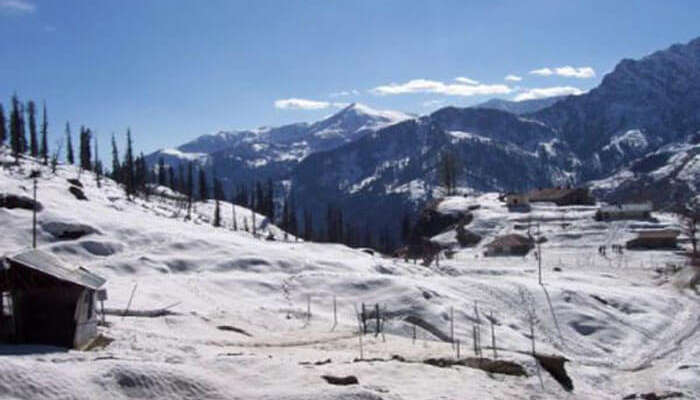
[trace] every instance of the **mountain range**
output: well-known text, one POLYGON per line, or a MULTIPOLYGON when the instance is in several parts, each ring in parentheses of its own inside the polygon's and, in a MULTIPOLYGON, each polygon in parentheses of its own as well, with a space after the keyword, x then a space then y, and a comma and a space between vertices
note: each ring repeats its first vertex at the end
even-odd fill
POLYGON ((312 209, 332 204, 343 209, 350 224, 360 227, 367 224, 396 233, 401 214, 414 211, 431 198, 442 195, 436 168, 441 153, 448 151, 456 155, 461 166, 457 184, 462 188, 483 191, 522 191, 535 187, 566 184, 590 185, 600 198, 612 201, 651 199, 661 208, 671 208, 697 197, 700 172, 698 136, 700 132, 700 38, 683 45, 675 45, 637 60, 624 59, 604 78, 599 86, 581 95, 520 102, 494 100, 469 108, 446 107, 424 116, 413 116, 397 112, 375 110, 359 104, 353 104, 316 123, 304 123, 245 131, 225 132, 202 136, 175 149, 165 149, 147 156, 151 166, 161 157, 171 166, 192 160, 222 179, 229 188, 236 184, 270 179, 277 182, 295 199, 298 207, 312 209))

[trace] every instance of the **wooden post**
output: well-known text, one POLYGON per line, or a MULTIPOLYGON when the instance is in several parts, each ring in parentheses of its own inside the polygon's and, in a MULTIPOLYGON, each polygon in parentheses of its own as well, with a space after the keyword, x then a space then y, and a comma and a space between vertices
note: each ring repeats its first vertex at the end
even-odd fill
POLYGON ((494 359, 497 359, 496 340, 495 336, 494 319, 492 310, 490 314, 491 326, 492 346, 494 359))
POLYGON ((365 303, 362 303, 361 315, 362 329, 362 334, 366 334, 367 333, 366 314, 366 310, 365 303))
POLYGON ((542 259, 540 233, 540 225, 538 222, 538 228, 536 240, 537 242, 537 249, 538 271, 538 276, 539 284, 542 285, 542 268, 541 263, 542 259))
POLYGON ((132 291, 132 292, 123 316, 122 319, 125 317, 129 310, 134 296, 136 290, 138 285, 138 283, 136 283, 133 288, 132 291))
MULTIPOLYGON (((357 306, 353 305, 354 308, 358 326, 358 336, 360 352, 360 360, 364 359, 363 352, 363 344, 362 340, 363 332, 363 328, 361 323, 360 314, 358 313, 357 306)), ((363 306, 364 308, 364 303, 363 306)))
POLYGON ((375 336, 376 338, 379 334, 381 329, 380 322, 380 312, 378 303, 375 303, 375 336))
POLYGON ((455 345, 454 328, 454 309, 452 306, 450 309, 450 315, 451 335, 451 340, 452 346, 454 349, 455 345))
POLYGON ((456 352, 457 358, 459 361, 460 357, 460 342, 458 338, 456 341, 456 352))
POLYGON ((532 348, 532 352, 533 358, 535 355, 535 343, 534 328, 534 324, 532 315, 530 315, 530 328, 531 338, 532 348))
POLYGON ((416 326, 417 325, 413 324, 412 329, 412 342, 415 346, 416 338, 416 326))
POLYGON ((333 326, 331 330, 334 330, 336 327, 338 322, 337 321, 337 309, 336 296, 333 296, 333 310, 334 322, 333 326))
POLYGON ((309 295, 307 295, 307 321, 310 321, 311 319, 311 296, 309 295))
POLYGON ((473 342, 474 352, 475 356, 478 356, 478 351, 476 335, 476 325, 473 325, 473 342))
POLYGON ((37 212, 36 208, 37 186, 37 181, 36 176, 33 180, 33 201, 34 199, 33 208, 33 235, 32 248, 36 249, 36 234, 37 212))

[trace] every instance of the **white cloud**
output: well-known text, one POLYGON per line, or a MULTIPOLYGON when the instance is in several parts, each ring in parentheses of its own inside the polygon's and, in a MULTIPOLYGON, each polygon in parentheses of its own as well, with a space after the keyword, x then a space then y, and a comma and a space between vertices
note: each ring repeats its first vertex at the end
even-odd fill
POLYGON ((578 88, 569 86, 565 86, 561 87, 557 87, 539 88, 527 89, 513 98, 514 101, 530 100, 534 99, 538 99, 556 96, 569 95, 579 95, 584 93, 584 91, 578 88))
POLYGON ((25 0, 0 0, 0 11, 4 13, 17 14, 25 14, 32 13, 37 10, 35 4, 25 0))
POLYGON ((561 67, 549 68, 547 67, 533 70, 528 73, 541 76, 547 76, 556 75, 566 77, 581 78, 583 79, 595 77, 595 70, 591 67, 581 67, 577 68, 570 66, 565 66, 561 67))
POLYGON ((354 95, 359 95, 359 91, 355 89, 353 89, 348 91, 344 91, 334 92, 329 94, 329 97, 344 97, 354 95))
POLYGON ((512 81, 517 82, 522 80, 522 77, 512 74, 507 74, 504 79, 507 81, 512 81))
POLYGON ((275 108, 281 109, 300 110, 316 110, 325 109, 330 107, 341 108, 348 106, 350 103, 338 102, 333 102, 319 101, 307 99, 295 98, 290 98, 286 99, 280 99, 275 101, 274 104, 275 108))
POLYGON ((466 84, 471 85, 478 85, 479 83, 478 81, 465 77, 458 77, 454 79, 456 80, 455 81, 466 84))
POLYGON ((413 93, 433 93, 454 96, 467 96, 482 95, 505 94, 511 93, 512 89, 506 85, 499 84, 491 85, 484 84, 468 85, 461 83, 455 84, 423 79, 414 79, 402 84, 390 83, 392 84, 377 86, 369 91, 376 95, 393 95, 413 93))

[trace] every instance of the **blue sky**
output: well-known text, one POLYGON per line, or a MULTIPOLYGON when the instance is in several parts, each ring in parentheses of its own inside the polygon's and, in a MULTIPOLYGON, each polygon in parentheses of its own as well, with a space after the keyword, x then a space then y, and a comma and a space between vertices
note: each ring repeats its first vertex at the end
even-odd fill
POLYGON ((106 154, 109 135, 114 131, 122 142, 126 127, 132 128, 137 148, 145 152, 182 143, 191 138, 221 129, 236 129, 320 119, 354 100, 374 107, 423 114, 446 105, 472 105, 495 96, 510 99, 534 98, 560 93, 578 93, 596 86, 621 58, 637 58, 700 35, 700 5, 695 1, 394 1, 226 1, 130 0, 110 1, 0 0, 0 100, 6 109, 13 91, 22 98, 47 101, 51 135, 59 136, 67 119, 75 129, 83 123, 97 131, 106 154))

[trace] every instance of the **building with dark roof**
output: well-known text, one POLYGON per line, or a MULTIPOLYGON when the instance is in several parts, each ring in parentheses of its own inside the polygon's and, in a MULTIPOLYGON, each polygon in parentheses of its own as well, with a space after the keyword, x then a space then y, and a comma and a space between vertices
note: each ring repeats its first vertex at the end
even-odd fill
POLYGON ((36 344, 51 345, 70 348, 82 348, 91 342, 97 334, 97 318, 95 306, 95 293, 105 285, 105 279, 83 268, 69 268, 52 255, 40 250, 35 249, 5 257, 0 265, 0 311, 0 342, 23 344, 36 344))

